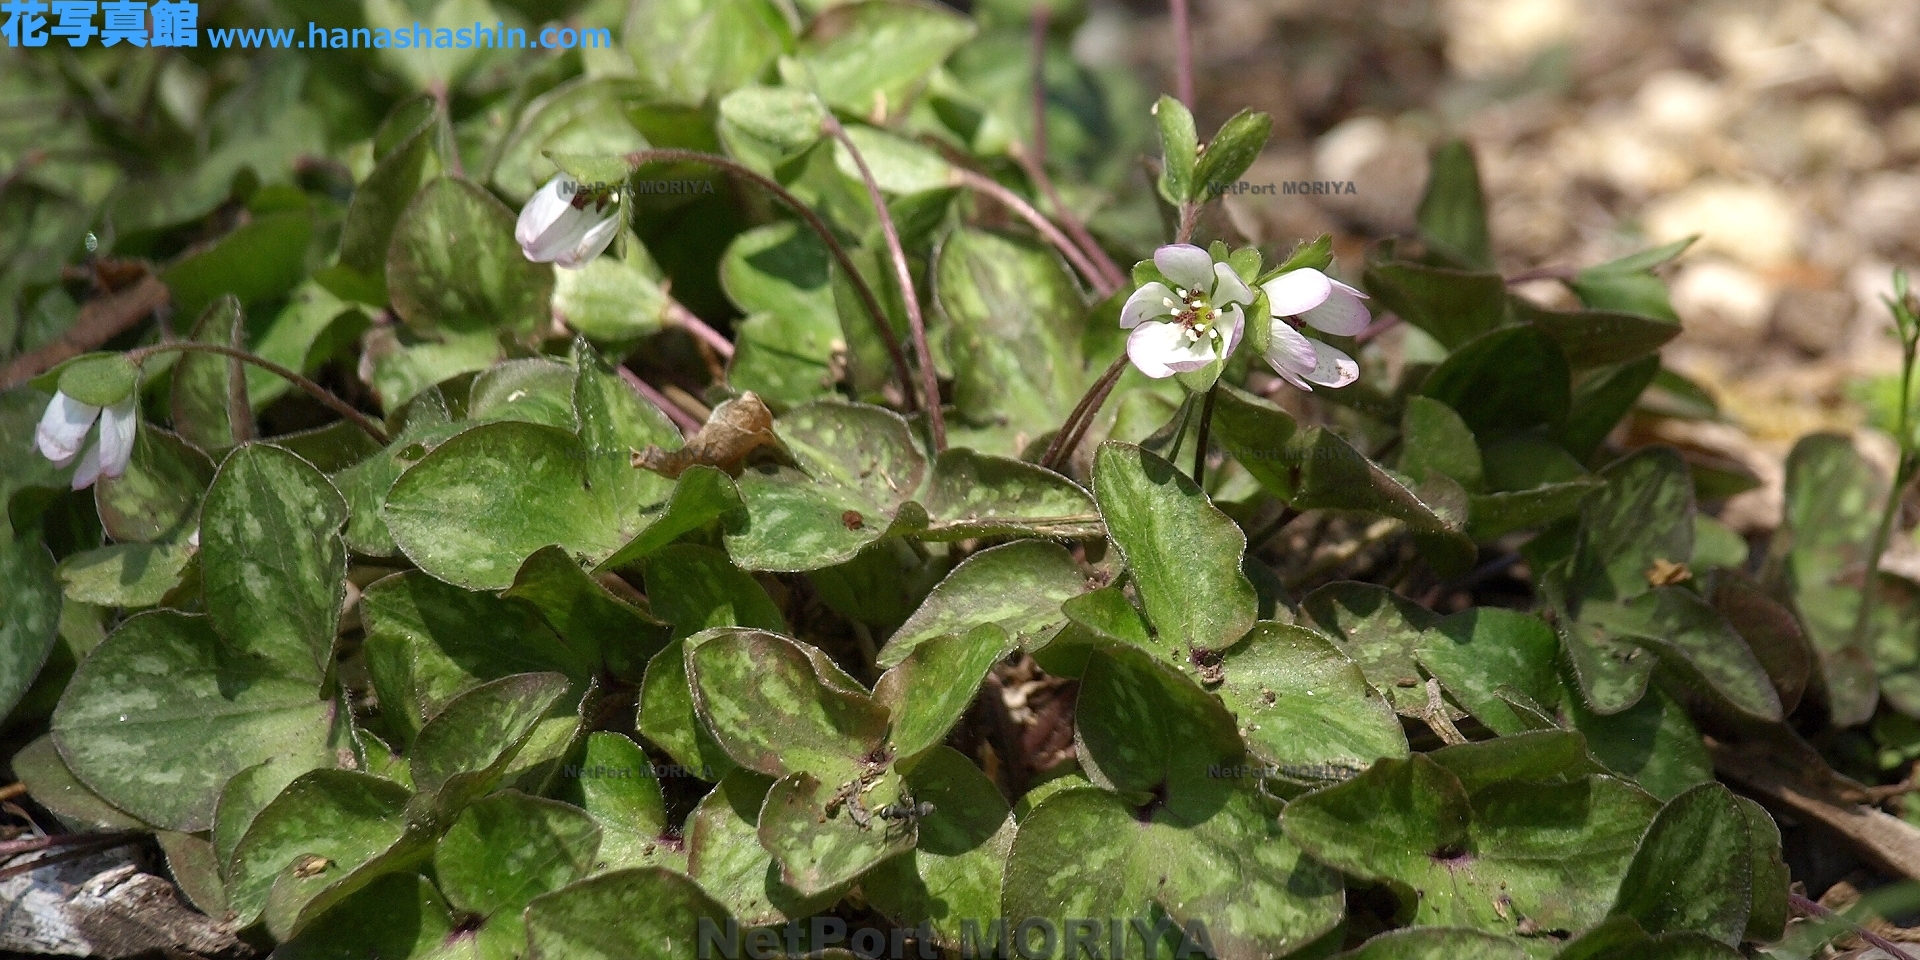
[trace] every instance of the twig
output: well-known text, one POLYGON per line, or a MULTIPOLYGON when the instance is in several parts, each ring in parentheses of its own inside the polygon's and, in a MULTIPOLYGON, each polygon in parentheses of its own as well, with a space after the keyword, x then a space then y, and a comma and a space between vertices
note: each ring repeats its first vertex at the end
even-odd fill
POLYGON ((98 853, 138 841, 140 834, 123 835, 97 835, 105 839, 76 846, 22 863, 10 865, 0 869, 0 881, 35 871, 46 866, 83 859, 98 853))
POLYGON ((1129 361, 1124 351, 1091 387, 1068 416, 1044 453, 1039 463, 1043 468, 1058 470, 1062 461, 1076 449, 1084 435, 1086 424, 1090 424, 1099 407, 1125 370, 1129 361))
POLYGON ((1094 289, 1097 295, 1104 300, 1118 290, 1119 284, 1112 283, 1098 265, 1057 227, 1023 198, 991 178, 961 167, 954 167, 954 178, 961 185, 989 196, 1012 211, 1031 226, 1067 258, 1094 289))
POLYGON ((144 347, 128 352, 127 357, 137 366, 153 355, 166 352, 201 352, 221 355, 260 367, 288 381, 353 423, 383 446, 389 442, 389 437, 379 425, 340 398, 313 381, 285 367, 260 357, 222 345, 190 341, 177 341, 144 347))
POLYGON ((1194 78, 1193 71, 1191 25, 1187 0, 1170 0, 1170 4, 1176 49, 1176 96, 1190 111, 1194 104, 1194 78))
POLYGON ((923 403, 927 413, 933 448, 936 454, 946 450, 945 426, 941 406, 937 375, 929 347, 924 319, 903 244, 884 197, 864 157, 837 118, 828 112, 823 115, 823 128, 844 147, 860 173, 875 211, 892 263, 907 314, 910 331, 921 367, 923 403))
MULTIPOLYGON (((44 835, 30 839, 0 842, 0 860, 10 859, 22 855, 52 848, 91 843, 109 837, 137 838, 141 833, 130 831, 111 833, 80 833, 44 835)), ((11 786, 21 788, 21 794, 25 793, 24 784, 16 784, 11 786)))
POLYGON ((675 299, 668 299, 664 320, 667 325, 680 328, 709 347, 724 360, 731 360, 735 351, 734 344, 675 299))
POLYGON ((690 436, 697 432, 702 424, 675 404, 632 371, 624 366, 620 366, 616 369, 620 377, 643 398, 660 410, 672 420, 685 436, 690 436))
POLYGON ((899 339, 872 289, 828 224, 816 213, 777 181, 727 157, 696 151, 666 148, 657 148, 630 152, 625 159, 635 167, 651 162, 693 162, 717 167, 756 184, 774 195, 797 214, 824 243, 853 286, 889 353, 908 411, 912 412, 916 405, 909 364, 899 339))
POLYGON ((51 369, 67 359, 95 349, 138 323, 170 300, 170 291, 156 276, 148 275, 130 287, 89 301, 81 307, 74 323, 55 341, 13 359, 0 374, 0 390, 9 389, 51 369))
POLYGON ((16 799, 27 794, 29 788, 23 783, 17 782, 0 788, 0 801, 7 801, 16 799))
POLYGON ((1865 926, 1797 893, 1788 893, 1789 906, 1804 915, 1834 921, 1849 927, 1854 934, 1897 960, 1916 960, 1894 943, 1873 932, 1865 926))

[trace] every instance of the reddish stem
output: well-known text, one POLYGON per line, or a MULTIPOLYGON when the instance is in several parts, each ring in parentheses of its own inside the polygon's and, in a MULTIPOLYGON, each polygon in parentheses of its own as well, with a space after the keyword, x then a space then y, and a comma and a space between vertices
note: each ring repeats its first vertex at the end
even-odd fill
POLYGON ((617 372, 624 381, 645 399, 666 414, 686 436, 690 436, 699 430, 702 424, 628 368, 622 366, 617 368, 617 372))
POLYGON ((1170 0, 1172 23, 1176 44, 1176 96, 1190 111, 1194 105, 1194 84, 1191 28, 1188 0, 1170 0))
POLYGON ((1111 296, 1118 288, 1092 260, 1057 227, 1029 203, 1011 190, 990 178, 965 168, 954 167, 955 176, 959 183, 975 191, 986 194, 1012 211, 1031 226, 1068 259, 1094 289, 1101 300, 1111 296))

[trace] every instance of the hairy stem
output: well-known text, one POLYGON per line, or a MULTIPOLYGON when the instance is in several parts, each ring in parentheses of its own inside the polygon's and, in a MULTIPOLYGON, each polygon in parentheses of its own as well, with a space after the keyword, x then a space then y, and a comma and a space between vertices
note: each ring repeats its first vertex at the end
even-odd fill
POLYGON ((771 193, 797 214, 824 243, 853 286, 888 351, 909 412, 915 408, 915 398, 909 366, 903 348, 876 295, 835 234, 821 217, 775 180, 728 157, 697 151, 666 148, 656 148, 631 152, 625 156, 629 164, 636 167, 651 162, 691 162, 717 167, 754 183, 771 193))
POLYGON ((846 150, 858 169, 876 213, 891 260, 907 313, 911 335, 920 364, 924 407, 927 411, 934 453, 946 450, 945 426, 941 408, 937 372, 934 367, 926 332, 926 328, 903 244, 884 197, 864 157, 838 120, 829 112, 824 115, 823 126, 846 150))
POLYGON ((1040 460, 1040 466, 1057 471, 1062 463, 1077 447, 1105 399, 1126 369, 1129 361, 1124 351, 1091 387, 1068 416, 1040 460))
POLYGON ((1176 97, 1191 110, 1194 103, 1194 84, 1191 27, 1188 0, 1170 0, 1171 15, 1176 47, 1176 97))
POLYGON ((691 436, 701 428, 702 423, 683 410, 657 389, 643 380, 631 370, 624 366, 619 366, 616 371, 622 380, 644 399, 664 413, 681 431, 684 436, 691 436))
POLYGON ((955 181, 973 191, 985 194, 1009 209, 1030 225, 1045 239, 1061 252, 1094 289, 1099 298, 1104 300, 1119 289, 1119 284, 1112 283, 1095 262, 1047 218, 1020 196, 991 178, 964 168, 954 167, 955 181))
POLYGON ((164 352, 199 352, 219 355, 254 365, 288 381, 348 420, 383 446, 389 442, 389 438, 381 426, 339 397, 313 381, 288 368, 252 354, 223 345, 190 341, 175 341, 132 350, 126 355, 137 367, 150 357, 164 352))
POLYGON ((1197 443, 1192 473, 1193 481, 1204 493, 1205 471, 1210 440, 1210 428, 1218 387, 1217 381, 1206 393, 1200 416, 1197 432, 1197 443))

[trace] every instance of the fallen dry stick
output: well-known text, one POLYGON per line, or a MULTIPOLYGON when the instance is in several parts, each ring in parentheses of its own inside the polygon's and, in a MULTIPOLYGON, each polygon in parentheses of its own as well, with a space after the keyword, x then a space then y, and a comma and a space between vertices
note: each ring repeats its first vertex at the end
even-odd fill
POLYGON ((82 306, 74 323, 56 340, 13 359, 0 372, 0 390, 10 389, 52 368, 67 359, 95 349, 139 322, 170 299, 170 292, 163 282, 149 274, 130 287, 91 300, 82 306))
POLYGON ((1748 750, 1710 739, 1706 741, 1717 772, 1803 818, 1820 824, 1851 842, 1863 855, 1878 866, 1911 879, 1920 880, 1920 829, 1884 812, 1834 795, 1837 791, 1830 785, 1825 787, 1809 783, 1802 774, 1773 762, 1765 750, 1748 750))

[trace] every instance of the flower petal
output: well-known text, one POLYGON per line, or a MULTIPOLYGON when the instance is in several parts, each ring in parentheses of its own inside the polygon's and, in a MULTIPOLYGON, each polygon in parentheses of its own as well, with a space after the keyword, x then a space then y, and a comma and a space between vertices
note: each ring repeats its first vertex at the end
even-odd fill
POLYGON ((1343 284, 1337 284, 1331 291, 1325 302, 1299 315, 1302 321, 1318 329, 1337 336, 1353 336, 1366 329, 1371 321, 1371 315, 1364 303, 1343 284))
POLYGON ((1174 299, 1173 291, 1165 285, 1156 281, 1143 285, 1130 296, 1123 308, 1120 318, 1120 326, 1124 329, 1132 329, 1142 322, 1172 316, 1175 311, 1167 304, 1174 299))
POLYGON ((1221 317, 1214 327, 1224 335, 1224 347, 1221 352, 1221 357, 1230 357, 1239 343, 1244 331, 1245 321, 1245 313, 1238 304, 1226 306, 1221 311, 1221 317))
POLYGON ((1192 291, 1196 290, 1209 295, 1215 278, 1212 257, 1206 250, 1190 244, 1172 244, 1158 248, 1154 254, 1154 263, 1161 273, 1179 287, 1192 291))
POLYGON ((81 458, 71 482, 71 489, 77 491, 92 486, 99 476, 102 470, 100 447, 97 443, 88 446, 81 458))
POLYGON ((530 198, 520 212, 516 226, 516 241, 524 248, 533 247, 562 216, 568 210, 572 209, 572 199, 579 186, 568 174, 562 173, 552 178, 530 198))
POLYGON ((1316 368, 1318 359, 1314 343, 1281 319, 1271 320, 1269 346, 1265 358, 1270 366, 1282 377, 1302 389, 1312 389, 1301 379, 1316 368))
POLYGON ((101 472, 108 477, 118 477, 125 473, 133 450, 139 416, 135 398, 130 396, 122 401, 106 408, 100 418, 100 450, 101 472))
POLYGON ((593 224, 570 249, 557 256, 554 261, 557 266, 572 269, 581 267, 605 251, 620 228, 619 208, 615 206, 608 209, 605 219, 593 224))
POLYGON ((1148 322, 1136 327, 1128 338, 1128 355, 1136 367, 1151 378, 1160 379, 1179 373, 1201 369, 1216 359, 1212 339, 1189 340, 1182 325, 1170 323, 1148 322))
POLYGON ((37 427, 35 437, 37 448, 44 457, 57 463, 69 462, 82 451, 86 436, 99 412, 99 407, 83 403, 61 392, 56 392, 37 427))
POLYGON ((1216 279, 1213 291, 1212 302, 1216 307, 1231 304, 1247 305, 1253 302, 1254 296, 1249 287, 1227 263, 1215 263, 1214 270, 1216 279))
POLYGON ((1359 373, 1356 361, 1339 349, 1321 342, 1314 342, 1313 346, 1317 354, 1317 361, 1314 369, 1305 375, 1306 379, 1321 385, 1334 388, 1344 387, 1357 380, 1359 373))
POLYGON ((1332 289, 1332 282, 1320 271, 1310 268, 1302 268, 1275 277, 1262 285, 1268 295, 1272 313, 1276 316, 1297 316, 1321 305, 1328 297, 1332 289))

